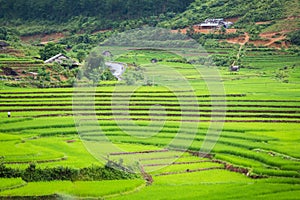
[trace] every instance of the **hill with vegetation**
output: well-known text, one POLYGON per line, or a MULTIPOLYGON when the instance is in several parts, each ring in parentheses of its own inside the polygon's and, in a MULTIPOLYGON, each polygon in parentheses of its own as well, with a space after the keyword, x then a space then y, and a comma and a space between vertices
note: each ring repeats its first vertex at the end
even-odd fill
POLYGON ((294 16, 299 16, 299 1, 291 0, 268 0, 264 1, 258 0, 197 0, 191 4, 186 11, 178 15, 171 20, 167 21, 161 23, 161 25, 168 27, 175 28, 179 28, 191 25, 192 24, 198 23, 208 18, 238 18, 239 26, 245 26, 247 23, 282 19, 282 18, 294 16))
POLYGON ((35 0, 21 1, 9 0, 1 1, 0 16, 1 18, 12 19, 35 20, 40 19, 59 22, 66 21, 72 18, 80 15, 84 16, 97 17, 98 19, 115 20, 137 19, 142 17, 153 16, 168 12, 182 12, 194 0, 184 0, 186 1, 174 0, 163 1, 157 0, 144 0, 136 1, 130 0, 126 1, 118 0, 81 0, 77 1, 67 0, 56 1, 50 0, 41 1, 35 0))
MULTIPOLYGON (((190 0, 186 1, 172 0, 163 1, 157 0, 123 1, 119 0, 99 1, 94 0, 82 1, 71 1, 67 0, 59 1, 46 0, 42 1, 34 0, 22 1, 0 0, 0 42, 7 42, 10 46, 0 51, 0 66, 5 67, 11 66, 0 74, 4 76, 12 74, 23 74, 23 77, 33 78, 26 73, 32 72, 41 75, 41 80, 45 80, 46 71, 52 71, 46 79, 52 81, 56 81, 58 86, 62 81, 71 86, 77 70, 64 69, 56 66, 51 67, 43 65, 43 61, 59 53, 63 53, 79 62, 83 61, 93 48, 97 46, 115 33, 122 32, 144 26, 173 28, 185 33, 206 48, 225 48, 236 45, 267 48, 293 48, 295 52, 299 52, 298 47, 291 44, 299 45, 299 19, 300 12, 298 0, 277 0, 273 1, 269 0, 264 1, 258 0, 251 1, 233 0, 190 0), (229 30, 211 30, 205 34, 195 31, 193 26, 208 18, 224 18, 230 21, 234 21, 234 26, 229 30), (31 68, 24 71, 25 65, 31 68), (40 70, 42 65, 44 69, 40 70)), ((217 56, 213 60, 220 65, 229 65, 234 62, 236 56, 235 52, 227 56, 217 56)))
MULTIPOLYGON (((38 34, 47 34, 67 32, 71 34, 85 33, 90 34, 100 30, 116 30, 121 32, 146 25, 176 29, 188 27, 201 22, 208 18, 223 18, 235 21, 235 28, 251 28, 259 32, 272 32, 276 31, 295 32, 300 27, 300 6, 298 0, 268 0, 264 1, 258 0, 189 0, 185 1, 173 0, 164 1, 158 0, 153 1, 145 0, 135 1, 107 0, 69 1, 70 0, 56 1, 48 0, 42 1, 32 0, 26 1, 0 0, 0 25, 3 27, 9 27, 22 36, 34 36, 38 34), (254 27, 255 23, 260 23, 259 26, 254 27)), ((0 29, 0 39, 2 39, 1 33, 0 29)))
POLYGON ((139 22, 135 22, 140 25, 144 23, 155 23, 158 17, 165 20, 169 17, 173 17, 177 13, 183 12, 186 8, 194 0, 179 1, 181 0, 170 0, 166 1, 156 0, 152 1, 148 0, 133 1, 133 0, 124 1, 120 0, 83 0, 78 1, 66 0, 59 1, 47 0, 43 1, 35 0, 21 1, 7 0, 1 0, 0 15, 2 25, 14 25, 21 26, 25 23, 26 24, 48 26, 46 27, 40 27, 35 32, 23 31, 23 35, 41 32, 51 32, 62 31, 56 29, 65 29, 73 32, 88 31, 92 31, 101 29, 114 28, 118 27, 123 21, 130 20, 142 20, 139 22), (62 26, 54 26, 56 25, 64 25, 62 26))

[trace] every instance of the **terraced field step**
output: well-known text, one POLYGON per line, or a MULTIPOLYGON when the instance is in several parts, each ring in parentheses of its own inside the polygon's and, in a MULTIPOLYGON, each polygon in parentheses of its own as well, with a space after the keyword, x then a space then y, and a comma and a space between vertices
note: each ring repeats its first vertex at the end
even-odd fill
MULTIPOLYGON (((269 120, 265 119, 257 120, 237 120, 239 119, 233 120, 226 119, 224 120, 219 120, 203 119, 195 120, 173 119, 169 119, 166 121, 175 122, 214 122, 234 122, 232 123, 238 122, 242 123, 246 122, 253 123, 300 123, 300 120, 275 120, 271 119, 269 120)), ((161 119, 157 119, 135 118, 129 118, 135 121, 156 121, 161 122, 161 119)), ((105 119, 98 119, 98 121, 116 120, 121 121, 128 121, 128 118, 107 118, 105 119)), ((95 119, 91 119, 92 121, 95 119)))
MULTIPOLYGON (((222 115, 222 119, 214 119, 210 119, 210 116, 209 116, 205 118, 202 116, 202 118, 196 119, 181 119, 181 116, 177 118, 172 118, 166 119, 166 121, 171 122, 193 122, 197 123, 204 122, 228 122, 241 123, 245 122, 254 123, 300 123, 300 120, 278 120, 283 117, 277 118, 269 118, 271 117, 253 120, 245 118, 241 120, 236 117, 238 119, 223 119, 224 118, 222 115)), ((160 122, 163 120, 158 118, 157 119, 149 118, 149 116, 145 116, 145 118, 134 118, 136 117, 119 118, 121 117, 103 118, 103 115, 101 118, 97 118, 98 121, 124 121, 124 122, 129 120, 140 121, 140 122, 145 121, 150 121, 154 122, 155 121, 160 122)), ((52 117, 63 117, 72 116, 72 114, 47 114, 45 115, 39 115, 29 116, 31 117, 37 118, 52 117)), ((93 121, 96 119, 92 118, 86 118, 85 121, 93 121)), ((19 118, 23 118, 21 115, 19 118)), ((24 116, 27 117, 29 117, 28 116, 24 116)))
POLYGON ((192 90, 176 90, 176 96, 173 92, 167 91, 135 91, 133 94, 132 91, 81 91, 83 92, 75 91, 68 91, 62 90, 58 91, 37 91, 15 92, 0 92, 0 95, 13 95, 16 97, 20 96, 21 97, 25 97, 20 95, 40 96, 44 97, 46 95, 51 95, 55 94, 58 96, 58 97, 61 96, 56 94, 59 94, 68 94, 73 96, 74 94, 76 97, 87 96, 92 96, 100 94, 104 95, 100 97, 110 96, 109 97, 113 96, 116 97, 120 96, 122 97, 127 96, 130 94, 131 97, 136 97, 144 95, 146 96, 153 97, 161 97, 162 93, 166 95, 162 97, 173 97, 177 96, 184 97, 195 97, 193 96, 202 97, 244 97, 247 95, 245 94, 237 94, 215 95, 206 95, 194 94, 192 90), (193 93, 191 94, 185 94, 187 93, 193 93))
POLYGON ((175 156, 177 155, 173 156, 167 156, 163 157, 163 156, 158 158, 154 157, 155 158, 140 158, 139 161, 150 161, 148 160, 152 161, 155 160, 159 160, 174 159, 181 157, 179 156, 175 156))
MULTIPOLYGON (((210 112, 217 113, 259 113, 282 114, 300 114, 300 110, 246 110, 248 109, 242 110, 235 110, 231 109, 225 110, 218 110, 214 109, 214 110, 209 109, 203 110, 205 109, 200 109, 200 111, 196 109, 187 109, 173 108, 169 108, 167 107, 163 109, 166 111, 184 113, 212 113, 210 112)), ((112 111, 113 110, 114 112, 121 111, 129 111, 131 114, 131 111, 135 111, 142 112, 142 111, 147 112, 150 110, 146 108, 136 108, 134 107, 129 109, 125 108, 122 108, 116 107, 114 108, 107 108, 95 109, 95 111, 101 111, 101 113, 106 112, 112 111)), ((157 108, 151 108, 152 111, 161 111, 161 109, 157 108)), ((67 109, 63 111, 72 111, 69 109, 67 109)), ((50 109, 45 111, 52 111, 51 107, 50 109)), ((86 113, 77 113, 83 115, 86 113)), ((72 113, 64 113, 67 114, 74 114, 72 113)), ((20 109, 20 111, 25 111, 22 109, 20 109)), ((62 109, 58 109, 59 112, 62 109)), ((84 109, 85 112, 88 109, 84 109)))
MULTIPOLYGON (((61 158, 48 160, 36 160, 33 162, 37 163, 41 164, 42 163, 48 163, 57 162, 65 160, 67 160, 67 158, 65 157, 61 158)), ((32 163, 32 161, 4 161, 3 164, 17 164, 15 165, 22 164, 28 164, 32 163)))
MULTIPOLYGON (((277 118, 296 119, 300 119, 300 111, 260 111, 256 112, 255 110, 250 111, 228 111, 230 112, 222 111, 196 111, 181 111, 169 113, 167 109, 165 113, 158 113, 161 111, 159 108, 157 113, 151 113, 151 117, 177 117, 196 118, 208 118, 212 117, 217 118, 221 118, 226 117, 226 119, 235 118, 250 118, 248 119, 254 118, 279 119, 277 118)), ((12 109, 8 108, 6 109, 0 109, 1 112, 6 112, 8 111, 17 113, 18 112, 51 112, 60 112, 58 113, 51 113, 41 114, 33 113, 30 115, 15 115, 15 117, 24 117, 29 116, 37 118, 38 117, 51 117, 74 116, 86 116, 84 117, 92 116, 105 117, 114 116, 118 119, 126 118, 127 117, 140 119, 136 117, 149 117, 148 110, 140 111, 142 110, 136 110, 136 112, 127 112, 126 110, 122 110, 104 111, 100 109, 82 109, 72 112, 72 109, 46 108, 42 109, 42 108, 35 109, 31 108, 23 109, 12 109), (68 111, 70 113, 64 113, 68 111)))
POLYGON ((36 62, 0 62, 1 66, 6 67, 14 68, 15 67, 22 66, 20 67, 24 66, 22 67, 29 66, 34 66, 36 65, 41 66, 45 66, 44 63, 36 62))
POLYGON ((17 188, 24 187, 27 183, 20 178, 0 178, 0 192, 2 191, 15 189, 17 188))
POLYGON ((154 175, 156 176, 164 176, 168 175, 181 174, 190 173, 204 171, 212 170, 221 169, 225 169, 225 167, 212 167, 208 168, 202 168, 191 170, 180 171, 174 172, 167 172, 159 174, 154 175))
MULTIPOLYGON (((51 91, 42 91, 36 90, 38 91, 31 91, 25 92, 21 91, 15 92, 0 92, 0 94, 67 94, 75 94, 73 93, 81 94, 81 92, 79 91, 67 90, 51 91)), ((90 94, 88 93, 95 94, 93 93, 100 94, 113 94, 111 93, 118 94, 124 94, 132 93, 132 91, 125 91, 127 90, 121 91, 97 91, 83 90, 82 92, 85 94, 90 94)), ((138 94, 172 94, 172 92, 168 91, 162 91, 159 90, 155 91, 136 91, 133 93, 138 94)), ((194 92, 193 90, 178 90, 175 92, 187 93, 194 92)), ((240 94, 232 94, 235 95, 242 95, 240 94)))
MULTIPOLYGON (((242 110, 235 110, 231 109, 225 110, 218 110, 214 109, 214 110, 209 109, 203 110, 205 109, 201 109, 200 111, 196 109, 183 109, 177 108, 171 107, 173 108, 167 107, 163 109, 166 111, 174 112, 187 113, 212 113, 210 112, 217 113, 263 113, 271 113, 280 114, 278 113, 287 114, 298 114, 300 113, 300 109, 298 110, 280 110, 282 109, 274 110, 246 110, 248 109, 242 110)), ((131 107, 130 109, 117 107, 112 109, 107 107, 108 108, 103 108, 95 110, 97 111, 115 111, 113 112, 122 111, 141 111, 139 112, 149 111, 149 109, 147 108, 141 108, 131 107)), ((161 111, 161 109, 157 108, 151 108, 152 111, 161 111)), ((0 103, 0 107, 6 107, 5 105, 1 105, 0 103)), ((25 105, 24 105, 24 107, 29 107, 25 105)), ((55 107, 55 105, 53 105, 51 106, 55 107)), ((50 106, 50 105, 48 106, 49 108, 50 106)))
MULTIPOLYGON (((120 92, 118 95, 109 93, 105 93, 101 94, 97 93, 98 94, 91 94, 89 95, 85 94, 75 95, 72 93, 63 94, 65 93, 59 93, 60 95, 56 94, 46 93, 47 94, 27 95, 29 94, 20 95, 4 94, 0 94, 0 97, 6 99, 13 99, 34 98, 68 98, 73 97, 78 99, 81 98, 86 98, 90 97, 91 98, 95 97, 98 98, 110 97, 117 98, 125 98, 123 97, 132 98, 136 97, 159 98, 173 98, 177 96, 173 95, 175 94, 169 95, 163 95, 159 93, 152 93, 154 94, 149 93, 133 94, 132 95, 126 94, 122 95, 120 92)), ((183 98, 196 98, 194 97, 203 98, 210 98, 214 97, 215 98, 236 97, 241 97, 241 95, 178 95, 177 97, 183 98)))
POLYGON ((117 152, 108 154, 111 156, 122 155, 128 155, 141 154, 145 154, 158 153, 169 152, 169 151, 168 149, 165 149, 161 150, 151 150, 147 151, 131 152, 117 152))
POLYGON ((199 160, 199 161, 183 162, 176 162, 168 163, 152 164, 143 164, 142 166, 146 167, 153 166, 160 166, 175 165, 183 165, 194 164, 199 163, 210 162, 214 162, 210 160, 199 160))
POLYGON ((241 101, 237 100, 209 100, 211 99, 203 100, 198 100, 186 98, 185 99, 181 98, 161 98, 157 97, 153 99, 146 97, 139 97, 137 98, 123 98, 119 99, 103 98, 98 98, 94 100, 88 99, 77 100, 67 99, 60 99, 59 98, 57 102, 53 102, 53 98, 49 99, 30 100, 25 98, 26 99, 6 99, 2 101, 0 105, 3 106, 7 105, 12 106, 32 105, 33 106, 38 105, 43 106, 41 105, 61 106, 65 106, 72 105, 81 106, 94 104, 102 104, 109 103, 112 105, 128 104, 128 102, 133 103, 141 103, 139 102, 148 103, 163 103, 170 102, 179 104, 180 103, 189 103, 187 102, 194 103, 205 103, 209 104, 212 103, 216 106, 216 103, 221 103, 229 105, 263 105, 261 106, 268 105, 280 105, 283 103, 294 103, 291 105, 299 105, 300 101, 288 101, 290 102, 282 101, 263 101, 259 102, 244 100, 241 101))
MULTIPOLYGON (((175 99, 167 98, 169 99, 164 101, 177 101, 180 100, 180 102, 225 102, 229 103, 230 102, 257 103, 300 103, 300 100, 256 100, 236 100, 232 99, 222 100, 223 99, 217 100, 212 99, 202 100, 200 99, 196 101, 197 100, 181 99, 175 99)), ((1 101, 3 103, 8 103, 15 104, 26 103, 35 104, 39 103, 42 105, 51 102, 55 105, 58 102, 53 102, 53 99, 46 99, 48 98, 42 99, 37 99, 29 100, 25 98, 26 99, 13 99, 1 101)), ((80 103, 78 102, 86 103, 90 102, 91 103, 108 102, 106 101, 110 102, 113 100, 110 98, 104 98, 92 100, 75 100, 69 99, 61 99, 58 101, 63 102, 70 104, 73 104, 75 101, 78 105, 80 103)), ((129 100, 142 101, 149 101, 153 102, 158 101, 163 101, 165 100, 163 99, 151 99, 151 100, 140 97, 138 98, 132 98, 129 100)), ((125 100, 121 99, 115 99, 112 101, 117 102, 121 102, 125 100)))
MULTIPOLYGON (((156 116, 159 117, 185 117, 204 118, 208 118, 212 117, 219 118, 247 118, 266 118, 266 119, 270 118, 275 119, 279 118, 294 119, 300 119, 300 116, 286 115, 281 115, 255 114, 248 115, 244 114, 243 115, 239 114, 233 115, 229 115, 224 113, 222 114, 193 114, 180 114, 182 113, 176 114, 164 114, 155 113, 151 114, 152 117, 156 116)), ((70 116, 74 116, 74 114, 46 114, 44 115, 34 115, 34 117, 55 117, 70 116)), ((139 116, 148 117, 148 113, 135 113, 129 115, 131 120, 132 118, 139 116)), ((115 114, 109 113, 97 113, 96 116, 116 116, 115 114)), ((122 115, 127 116, 127 114, 123 113, 118 113, 118 117, 114 118, 117 119, 123 119, 119 117, 122 115)), ((80 114, 80 116, 94 116, 94 114, 80 114)), ((11 110, 9 111, 13 111, 15 110, 11 110)), ((140 118, 136 118, 134 119, 138 119, 140 118)), ((151 119, 154 120, 156 119, 151 119)))
MULTIPOLYGON (((229 110, 215 110, 205 109, 207 110, 197 108, 193 109, 188 109, 168 108, 169 107, 162 109, 158 108, 154 108, 150 110, 159 112, 151 114, 159 116, 162 114, 164 115, 175 116, 204 116, 208 114, 213 116, 218 115, 224 115, 225 113, 228 117, 232 115, 235 116, 244 115, 253 116, 262 115, 267 117, 270 116, 276 116, 276 114, 279 116, 297 116, 297 114, 300 114, 300 110, 229 110), (165 113, 161 111, 167 111, 165 113)), ((75 109, 69 108, 56 108, 58 107, 50 108, 22 108, 18 107, 18 109, 12 107, 8 107, 10 108, 5 107, 5 109, 0 109, 0 111, 12 111, 16 112, 33 111, 53 111, 57 112, 62 111, 67 111, 62 113, 48 113, 51 114, 59 114, 74 115, 87 116, 95 114, 87 111, 95 111, 97 115, 105 116, 116 115, 116 114, 121 115, 130 114, 131 116, 135 116, 148 115, 149 109, 129 108, 130 109, 122 108, 107 108, 99 109, 101 108, 90 109, 86 108, 79 109, 73 108, 75 109)))
MULTIPOLYGON (((229 105, 223 104, 172 104, 168 104, 162 103, 164 104, 159 104, 160 106, 173 107, 222 107, 227 108, 225 107, 233 108, 231 107, 252 108, 292 108, 299 109, 300 107, 300 106, 278 105, 258 105, 246 104, 248 105, 242 104, 227 104, 229 105)), ((85 108, 84 106, 88 107, 93 105, 91 104, 81 104, 77 105, 67 104, 44 104, 42 105, 31 105, 32 107, 39 106, 39 107, 43 106, 47 107, 51 106, 56 107, 63 107, 74 106, 74 109, 78 111, 83 110, 94 110, 96 109, 89 108, 85 108)), ((118 104, 117 106, 132 107, 153 106, 153 103, 132 103, 128 104, 118 104)), ((6 104, 1 104, 0 108, 1 107, 30 107, 30 105, 22 104, 24 105, 16 105, 10 104, 10 106, 6 104)), ((46 111, 50 109, 51 111, 51 108, 46 109, 44 108, 32 108, 24 109, 26 108, 22 109, 16 109, 17 112, 17 110, 24 111, 29 110, 27 111, 37 110, 39 111, 44 109, 46 111)), ((110 107, 114 106, 114 105, 107 103, 96 103, 95 106, 110 107)), ((73 110, 73 108, 59 108, 59 110, 73 110)), ((97 110, 101 110, 101 108, 97 108, 97 110)))
POLYGON ((22 68, 35 68, 42 67, 46 66, 44 64, 34 63, 16 63, 12 64, 2 64, 2 67, 8 67, 13 69, 15 68, 19 68, 17 69, 22 68))

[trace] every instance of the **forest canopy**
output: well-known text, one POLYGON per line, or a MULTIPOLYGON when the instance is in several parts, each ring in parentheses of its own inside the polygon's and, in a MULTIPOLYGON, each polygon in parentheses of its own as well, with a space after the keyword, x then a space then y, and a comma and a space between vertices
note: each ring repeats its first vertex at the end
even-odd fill
POLYGON ((138 19, 138 18, 150 16, 156 16, 162 13, 171 12, 177 13, 182 12, 186 9, 193 0, 184 0, 186 1, 178 0, 58 0, 25 0, 0 0, 0 18, 7 19, 38 20, 46 20, 58 22, 65 22, 77 16, 97 17, 102 19, 117 20, 138 19))

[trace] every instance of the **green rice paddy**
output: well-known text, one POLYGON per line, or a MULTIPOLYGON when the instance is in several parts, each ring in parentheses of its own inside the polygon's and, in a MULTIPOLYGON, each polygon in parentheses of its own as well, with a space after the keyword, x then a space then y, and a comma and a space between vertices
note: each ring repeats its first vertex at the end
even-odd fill
MULTIPOLYGON (((179 88, 173 90, 160 86, 141 86, 128 99, 127 93, 135 87, 123 85, 116 92, 114 86, 102 86, 95 89, 95 108, 88 109, 91 102, 79 98, 73 99, 75 88, 60 89, 23 89, 2 87, 0 91, 0 161, 4 166, 14 169, 27 169, 30 163, 35 163, 38 169, 52 168, 61 166, 77 169, 93 166, 104 166, 106 162, 101 162, 88 151, 92 149, 86 148, 85 144, 96 144, 106 138, 121 151, 108 152, 107 159, 129 168, 133 164, 142 171, 140 177, 132 180, 27 182, 17 177, 0 179, 0 198, 13 197, 86 198, 139 199, 221 199, 297 199, 300 194, 300 128, 300 63, 299 56, 274 50, 270 56, 258 51, 248 51, 242 61, 244 67, 238 72, 230 72, 224 67, 218 68, 227 95, 212 97, 204 80, 190 64, 165 62, 164 59, 173 58, 173 54, 147 51, 134 52, 138 63, 147 70, 151 70, 150 58, 157 57, 163 60, 156 65, 173 67, 189 81, 194 91, 183 91, 179 88), (74 106, 83 119, 87 120, 84 133, 79 135, 74 119, 74 106), (205 141, 212 142, 217 141, 210 153, 205 157, 197 155, 205 141), (281 70, 285 70, 289 81, 283 81, 275 75, 281 70), (218 135, 219 126, 210 126, 214 123, 221 123, 222 133, 218 135), (97 118, 97 123, 87 121, 93 117, 97 118), (189 143, 187 152, 180 151, 189 143), (7 111, 11 111, 11 118, 7 117, 7 111), (208 130, 212 131, 207 138, 208 130), (163 109, 152 105, 160 105, 163 109), (171 142, 176 138, 176 143, 171 142)), ((131 54, 118 58, 121 62, 131 63, 133 58, 131 54)))

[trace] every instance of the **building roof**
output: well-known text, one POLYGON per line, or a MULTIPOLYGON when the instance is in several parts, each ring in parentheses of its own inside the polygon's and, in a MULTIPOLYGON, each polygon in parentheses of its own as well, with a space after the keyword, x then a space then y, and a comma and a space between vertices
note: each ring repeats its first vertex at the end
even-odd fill
POLYGON ((213 27, 217 27, 221 25, 218 23, 201 23, 200 26, 206 26, 213 27))
POLYGON ((70 59, 69 57, 64 55, 60 53, 52 57, 45 61, 45 63, 62 62, 63 60, 70 59))
POLYGON ((225 26, 226 28, 234 24, 231 22, 225 22, 223 18, 218 18, 220 19, 207 19, 203 22, 198 25, 198 26, 205 27, 216 27, 225 26))
POLYGON ((65 60, 66 61, 68 60, 71 61, 74 66, 79 66, 80 64, 74 61, 74 60, 67 56, 61 53, 58 54, 50 58, 43 63, 47 63, 46 64, 57 62, 55 63, 63 64, 65 60))
POLYGON ((109 51, 104 51, 103 50, 102 55, 107 56, 112 56, 112 53, 109 51))

